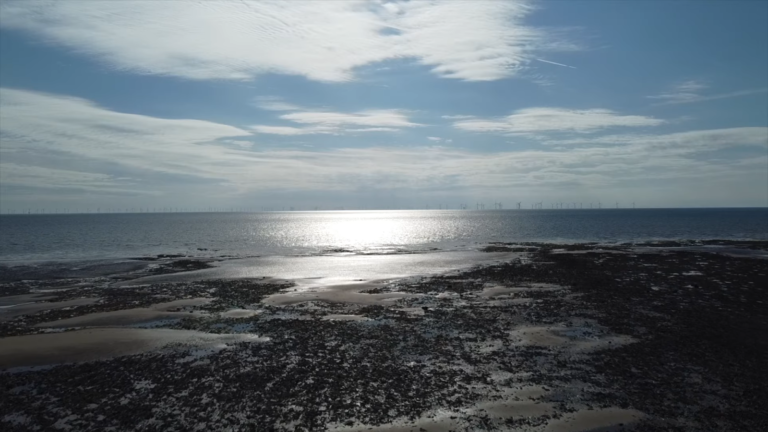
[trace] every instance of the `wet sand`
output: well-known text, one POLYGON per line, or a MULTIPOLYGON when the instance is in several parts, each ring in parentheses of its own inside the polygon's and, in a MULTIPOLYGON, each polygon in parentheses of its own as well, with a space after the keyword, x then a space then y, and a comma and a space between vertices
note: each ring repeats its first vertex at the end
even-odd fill
MULTIPOLYGON (((514 249, 505 262, 490 254, 480 267, 463 266, 448 273, 448 265, 462 260, 439 258, 441 273, 421 276, 411 270, 430 260, 424 258, 400 273, 390 268, 371 270, 380 263, 390 267, 401 261, 355 261, 344 278, 323 277, 322 263, 343 266, 343 257, 314 261, 293 272, 289 282, 282 273, 263 273, 276 264, 243 270, 241 259, 233 279, 197 280, 201 273, 224 270, 207 269, 141 279, 123 274, 104 285, 101 279, 80 279, 65 282, 79 287, 43 293, 28 291, 17 281, 0 301, 14 307, 72 302, 69 306, 12 317, 0 324, 0 368, 15 368, 0 374, 4 383, 0 424, 3 430, 27 430, 54 424, 73 430, 218 430, 461 431, 487 430, 543 432, 757 430, 768 423, 768 374, 766 370, 768 318, 768 260, 760 258, 762 245, 742 242, 737 249, 755 246, 751 253, 737 253, 732 246, 723 254, 665 244, 646 246, 636 251, 636 245, 492 245, 492 254, 514 249), (401 274, 409 277, 351 277, 356 267, 368 276, 401 274), (27 370, 23 367, 56 365, 50 368, 27 370)), ((45 281, 37 280, 27 290, 45 289, 45 281)))
POLYGON ((206 315, 197 311, 175 311, 188 306, 199 306, 209 303, 212 299, 204 298, 194 298, 192 299, 184 299, 161 303, 145 308, 138 308, 88 314, 75 317, 36 324, 34 327, 43 328, 92 327, 119 326, 126 326, 162 320, 189 318, 189 314, 206 315))
POLYGON ((379 304, 390 305, 401 299, 415 296, 411 294, 399 292, 379 293, 372 294, 361 292, 379 288, 384 284, 380 282, 362 282, 331 285, 323 285, 307 288, 289 290, 285 293, 274 294, 264 299, 263 303, 268 305, 281 306, 298 304, 310 301, 345 304, 368 305, 374 305, 379 304))
POLYGON ((488 265, 511 260, 520 257, 521 253, 509 252, 486 253, 475 251, 463 251, 459 252, 441 252, 414 254, 332 256, 311 256, 263 257, 231 260, 214 263, 212 268, 186 272, 148 276, 115 284, 115 286, 129 286, 141 284, 184 282, 215 279, 254 279, 266 277, 277 277, 290 280, 323 279, 330 281, 342 282, 356 280, 379 280, 410 277, 416 275, 435 274, 467 268, 477 265, 488 265))
POLYGON ((255 335, 220 335, 184 330, 110 328, 108 329, 94 329, 57 333, 0 338, 0 369, 53 365, 62 363, 85 362, 142 353, 159 349, 173 343, 200 346, 204 346, 214 343, 220 343, 246 341, 263 341, 255 335))
POLYGON ((4 308, 29 303, 48 300, 56 297, 48 295, 43 293, 38 293, 34 294, 29 294, 15 295, 0 297, 0 307, 4 308))
POLYGON ((18 303, 11 306, 0 308, 0 321, 5 320, 9 320, 16 317, 24 315, 31 315, 45 311, 68 308, 78 306, 93 304, 99 301, 99 298, 82 298, 57 302, 53 302, 37 301, 47 297, 37 298, 31 297, 34 302, 26 303, 18 303))

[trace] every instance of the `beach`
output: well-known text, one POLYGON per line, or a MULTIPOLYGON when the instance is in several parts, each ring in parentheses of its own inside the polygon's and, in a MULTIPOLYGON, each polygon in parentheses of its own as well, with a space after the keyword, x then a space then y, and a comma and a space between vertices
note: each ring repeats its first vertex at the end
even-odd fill
POLYGON ((0 275, 0 379, 3 383, 0 420, 3 430, 213 430, 459 431, 470 430, 529 431, 758 431, 768 423, 768 370, 764 367, 768 352, 768 243, 761 241, 712 241, 605 244, 490 243, 474 252, 442 252, 361 257, 340 251, 277 265, 276 258, 218 259, 183 256, 159 256, 72 268, 32 265, 3 266, 0 275))

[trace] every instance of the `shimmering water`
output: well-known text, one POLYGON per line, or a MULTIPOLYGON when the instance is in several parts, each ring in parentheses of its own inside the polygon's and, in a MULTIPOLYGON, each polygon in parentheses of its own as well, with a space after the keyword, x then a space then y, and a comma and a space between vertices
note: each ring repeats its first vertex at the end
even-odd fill
POLYGON ((454 211, 371 211, 250 213, 91 214, 71 215, 0 215, 0 260, 50 260, 120 258, 146 255, 179 253, 206 256, 310 255, 334 252, 367 253, 371 254, 429 250, 433 248, 444 250, 470 250, 493 241, 579 242, 583 241, 616 242, 667 239, 768 239, 768 208, 752 209, 652 209, 562 210, 454 211))

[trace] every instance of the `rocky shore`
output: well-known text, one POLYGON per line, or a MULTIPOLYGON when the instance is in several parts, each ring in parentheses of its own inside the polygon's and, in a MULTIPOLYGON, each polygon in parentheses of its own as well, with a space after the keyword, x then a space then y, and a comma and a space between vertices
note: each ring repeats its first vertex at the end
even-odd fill
POLYGON ((33 278, 33 269, 3 269, 0 273, 13 276, 0 283, 0 422, 1 430, 157 430, 518 431, 759 431, 768 427, 768 242, 711 241, 616 245, 491 244, 484 250, 514 254, 507 262, 436 275, 311 287, 270 278, 192 281, 131 286, 130 281, 141 276, 207 268, 210 263, 185 257, 159 257, 163 264, 147 268, 127 266, 114 275, 33 278))

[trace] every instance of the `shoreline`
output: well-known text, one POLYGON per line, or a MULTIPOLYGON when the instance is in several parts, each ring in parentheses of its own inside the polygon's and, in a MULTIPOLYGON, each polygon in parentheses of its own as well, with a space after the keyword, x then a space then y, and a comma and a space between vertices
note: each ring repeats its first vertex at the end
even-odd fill
MULTIPOLYGON (((92 279, 0 282, 0 301, 51 305, 51 310, 23 316, 0 317, 0 364, 15 369, 0 373, 5 382, 0 423, 6 431, 59 425, 81 430, 127 429, 320 430, 474 430, 579 431, 598 430, 687 431, 715 429, 725 431, 757 430, 768 421, 768 373, 763 360, 768 357, 768 291, 768 260, 748 255, 729 255, 666 243, 640 251, 627 246, 596 244, 496 244, 488 245, 490 253, 509 253, 507 261, 442 273, 332 285, 268 279, 222 279, 104 288, 103 275, 92 279), (154 331, 206 335, 143 349, 130 355, 24 371, 24 360, 9 360, 6 348, 24 338, 69 334, 76 341, 80 332, 132 331, 142 329, 141 338, 154 331)), ((768 242, 721 241, 721 247, 751 251, 761 256, 768 251, 768 242)), ((28 358, 56 358, 41 345, 36 352, 33 345, 28 358)))
POLYGON ((511 245, 543 247, 605 246, 610 248, 623 247, 641 247, 734 246, 756 247, 763 250, 768 250, 768 237, 756 238, 690 238, 674 237, 656 237, 627 240, 569 240, 563 239, 545 240, 493 241, 482 242, 458 241, 443 243, 426 243, 414 245, 379 245, 360 248, 328 245, 320 247, 282 247, 272 251, 266 250, 245 254, 235 254, 217 249, 203 248, 193 248, 184 250, 166 251, 162 253, 128 253, 105 257, 98 255, 92 255, 73 258, 54 257, 18 258, 0 258, 0 268, 7 267, 82 263, 86 264, 116 262, 161 262, 180 258, 204 261, 220 261, 270 257, 296 258, 301 257, 334 256, 378 256, 424 254, 439 252, 464 252, 481 251, 495 245, 507 246, 511 245))

